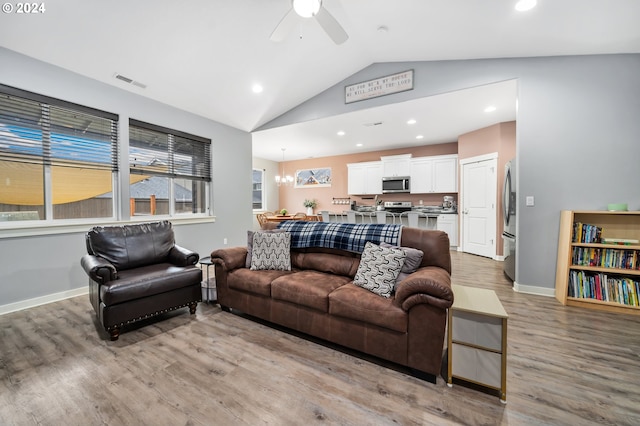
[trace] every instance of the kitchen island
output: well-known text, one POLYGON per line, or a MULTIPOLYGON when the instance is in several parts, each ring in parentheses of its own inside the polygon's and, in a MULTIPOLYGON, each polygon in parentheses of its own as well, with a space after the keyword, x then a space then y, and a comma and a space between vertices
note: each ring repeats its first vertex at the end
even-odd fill
POLYGON ((451 246, 458 247, 458 218, 457 211, 435 211, 420 211, 419 206, 412 210, 398 213, 385 210, 380 211, 373 209, 349 210, 337 211, 333 212, 329 211, 321 211, 320 215, 323 221, 334 222, 359 223, 375 223, 398 224, 424 229, 442 230, 449 235, 451 246))

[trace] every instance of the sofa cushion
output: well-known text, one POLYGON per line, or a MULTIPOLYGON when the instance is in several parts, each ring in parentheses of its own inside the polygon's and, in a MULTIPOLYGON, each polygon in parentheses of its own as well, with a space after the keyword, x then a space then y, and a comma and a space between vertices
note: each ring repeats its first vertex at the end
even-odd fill
POLYGON ((394 246, 387 243, 383 242, 379 245, 383 247, 400 249, 404 251, 406 255, 405 261, 398 276, 396 280, 396 284, 402 281, 409 275, 417 271, 420 266, 424 253, 422 250, 417 249, 410 247, 404 247, 394 246))
POLYGON ((329 314, 372 324, 399 332, 407 332, 408 314, 390 298, 386 298, 380 297, 371 292, 352 283, 349 283, 338 288, 329 295, 329 314))
POLYGON ((351 278, 343 276, 325 273, 312 270, 305 270, 277 278, 271 283, 271 298, 277 299, 312 308, 324 312, 328 312, 328 296, 334 290, 350 282, 351 278))
POLYGON ((251 259, 251 270, 291 270, 290 249, 291 236, 288 232, 274 233, 256 232, 253 238, 253 247, 251 259))
POLYGON ((354 284, 364 288, 380 296, 389 298, 394 289, 394 285, 404 263, 406 256, 405 252, 399 249, 382 247, 367 241, 361 257, 361 261, 354 279, 354 284))
POLYGON ((319 252, 308 252, 292 251, 291 256, 292 267, 300 269, 309 269, 332 274, 345 276, 353 279, 357 270, 359 263, 359 257, 345 256, 338 254, 319 252))
MULTIPOLYGON (((253 240, 255 232, 250 230, 247 233, 247 252, 246 261, 245 265, 247 269, 251 267, 251 261, 253 249, 253 240)), ((276 233, 287 232, 282 229, 270 229, 268 230, 262 230, 257 232, 268 233, 276 233)))
POLYGON ((184 287, 188 287, 201 282, 201 270, 195 266, 180 267, 167 263, 162 263, 140 267, 134 270, 126 270, 119 272, 118 279, 100 286, 100 299, 105 306, 112 306, 116 304, 171 291, 184 287))
POLYGON ((264 296, 269 297, 271 296, 271 283, 278 277, 292 273, 292 271, 267 270, 255 271, 244 268, 240 268, 229 272, 227 276, 227 283, 230 288, 237 290, 253 293, 264 296))

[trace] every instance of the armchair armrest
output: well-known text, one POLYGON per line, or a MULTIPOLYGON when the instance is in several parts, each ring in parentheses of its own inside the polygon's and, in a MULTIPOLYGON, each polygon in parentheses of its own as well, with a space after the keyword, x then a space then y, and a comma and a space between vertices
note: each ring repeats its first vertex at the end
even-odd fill
POLYGON ((110 281, 117 279, 117 271, 114 265, 108 261, 100 257, 88 254, 86 254, 81 259, 81 265, 90 278, 97 283, 104 284, 110 281))
POLYGON ((169 262, 175 265, 179 266, 183 266, 194 265, 198 263, 199 259, 199 254, 183 247, 174 244, 174 245, 169 252, 168 258, 169 262))
POLYGON ((434 266, 430 266, 421 268, 411 274, 397 286, 395 295, 396 301, 406 312, 416 304, 426 303, 444 309, 449 308, 453 302, 453 292, 451 286, 451 278, 449 274, 445 269, 434 266))
POLYGON ((234 247, 214 250, 211 254, 211 260, 213 263, 222 265, 225 270, 229 271, 240 268, 245 267, 245 261, 248 251, 246 247, 234 247))

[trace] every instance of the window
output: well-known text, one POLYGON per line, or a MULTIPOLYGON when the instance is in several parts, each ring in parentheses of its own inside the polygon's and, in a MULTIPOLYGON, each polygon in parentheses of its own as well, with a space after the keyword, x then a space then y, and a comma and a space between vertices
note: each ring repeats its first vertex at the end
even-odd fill
POLYGON ((129 131, 130 140, 129 153, 130 183, 130 205, 131 215, 160 215, 203 214, 207 213, 209 204, 208 197, 211 175, 210 140, 135 120, 130 120, 129 131))
POLYGON ((113 197, 113 184, 117 170, 117 115, 43 96, 7 86, 0 85, 0 221, 94 218, 110 218, 115 216, 113 197))
POLYGON ((252 178, 252 204, 254 210, 260 210, 264 209, 265 202, 264 201, 264 193, 263 188, 264 174, 264 170, 258 169, 253 169, 252 178))

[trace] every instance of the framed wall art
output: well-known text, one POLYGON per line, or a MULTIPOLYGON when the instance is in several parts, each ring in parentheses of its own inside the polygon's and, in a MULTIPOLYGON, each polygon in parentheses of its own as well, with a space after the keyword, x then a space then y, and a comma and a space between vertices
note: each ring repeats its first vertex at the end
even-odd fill
POLYGON ((331 187, 331 170, 330 166, 325 168, 305 169, 297 170, 295 176, 295 188, 306 188, 331 187))

